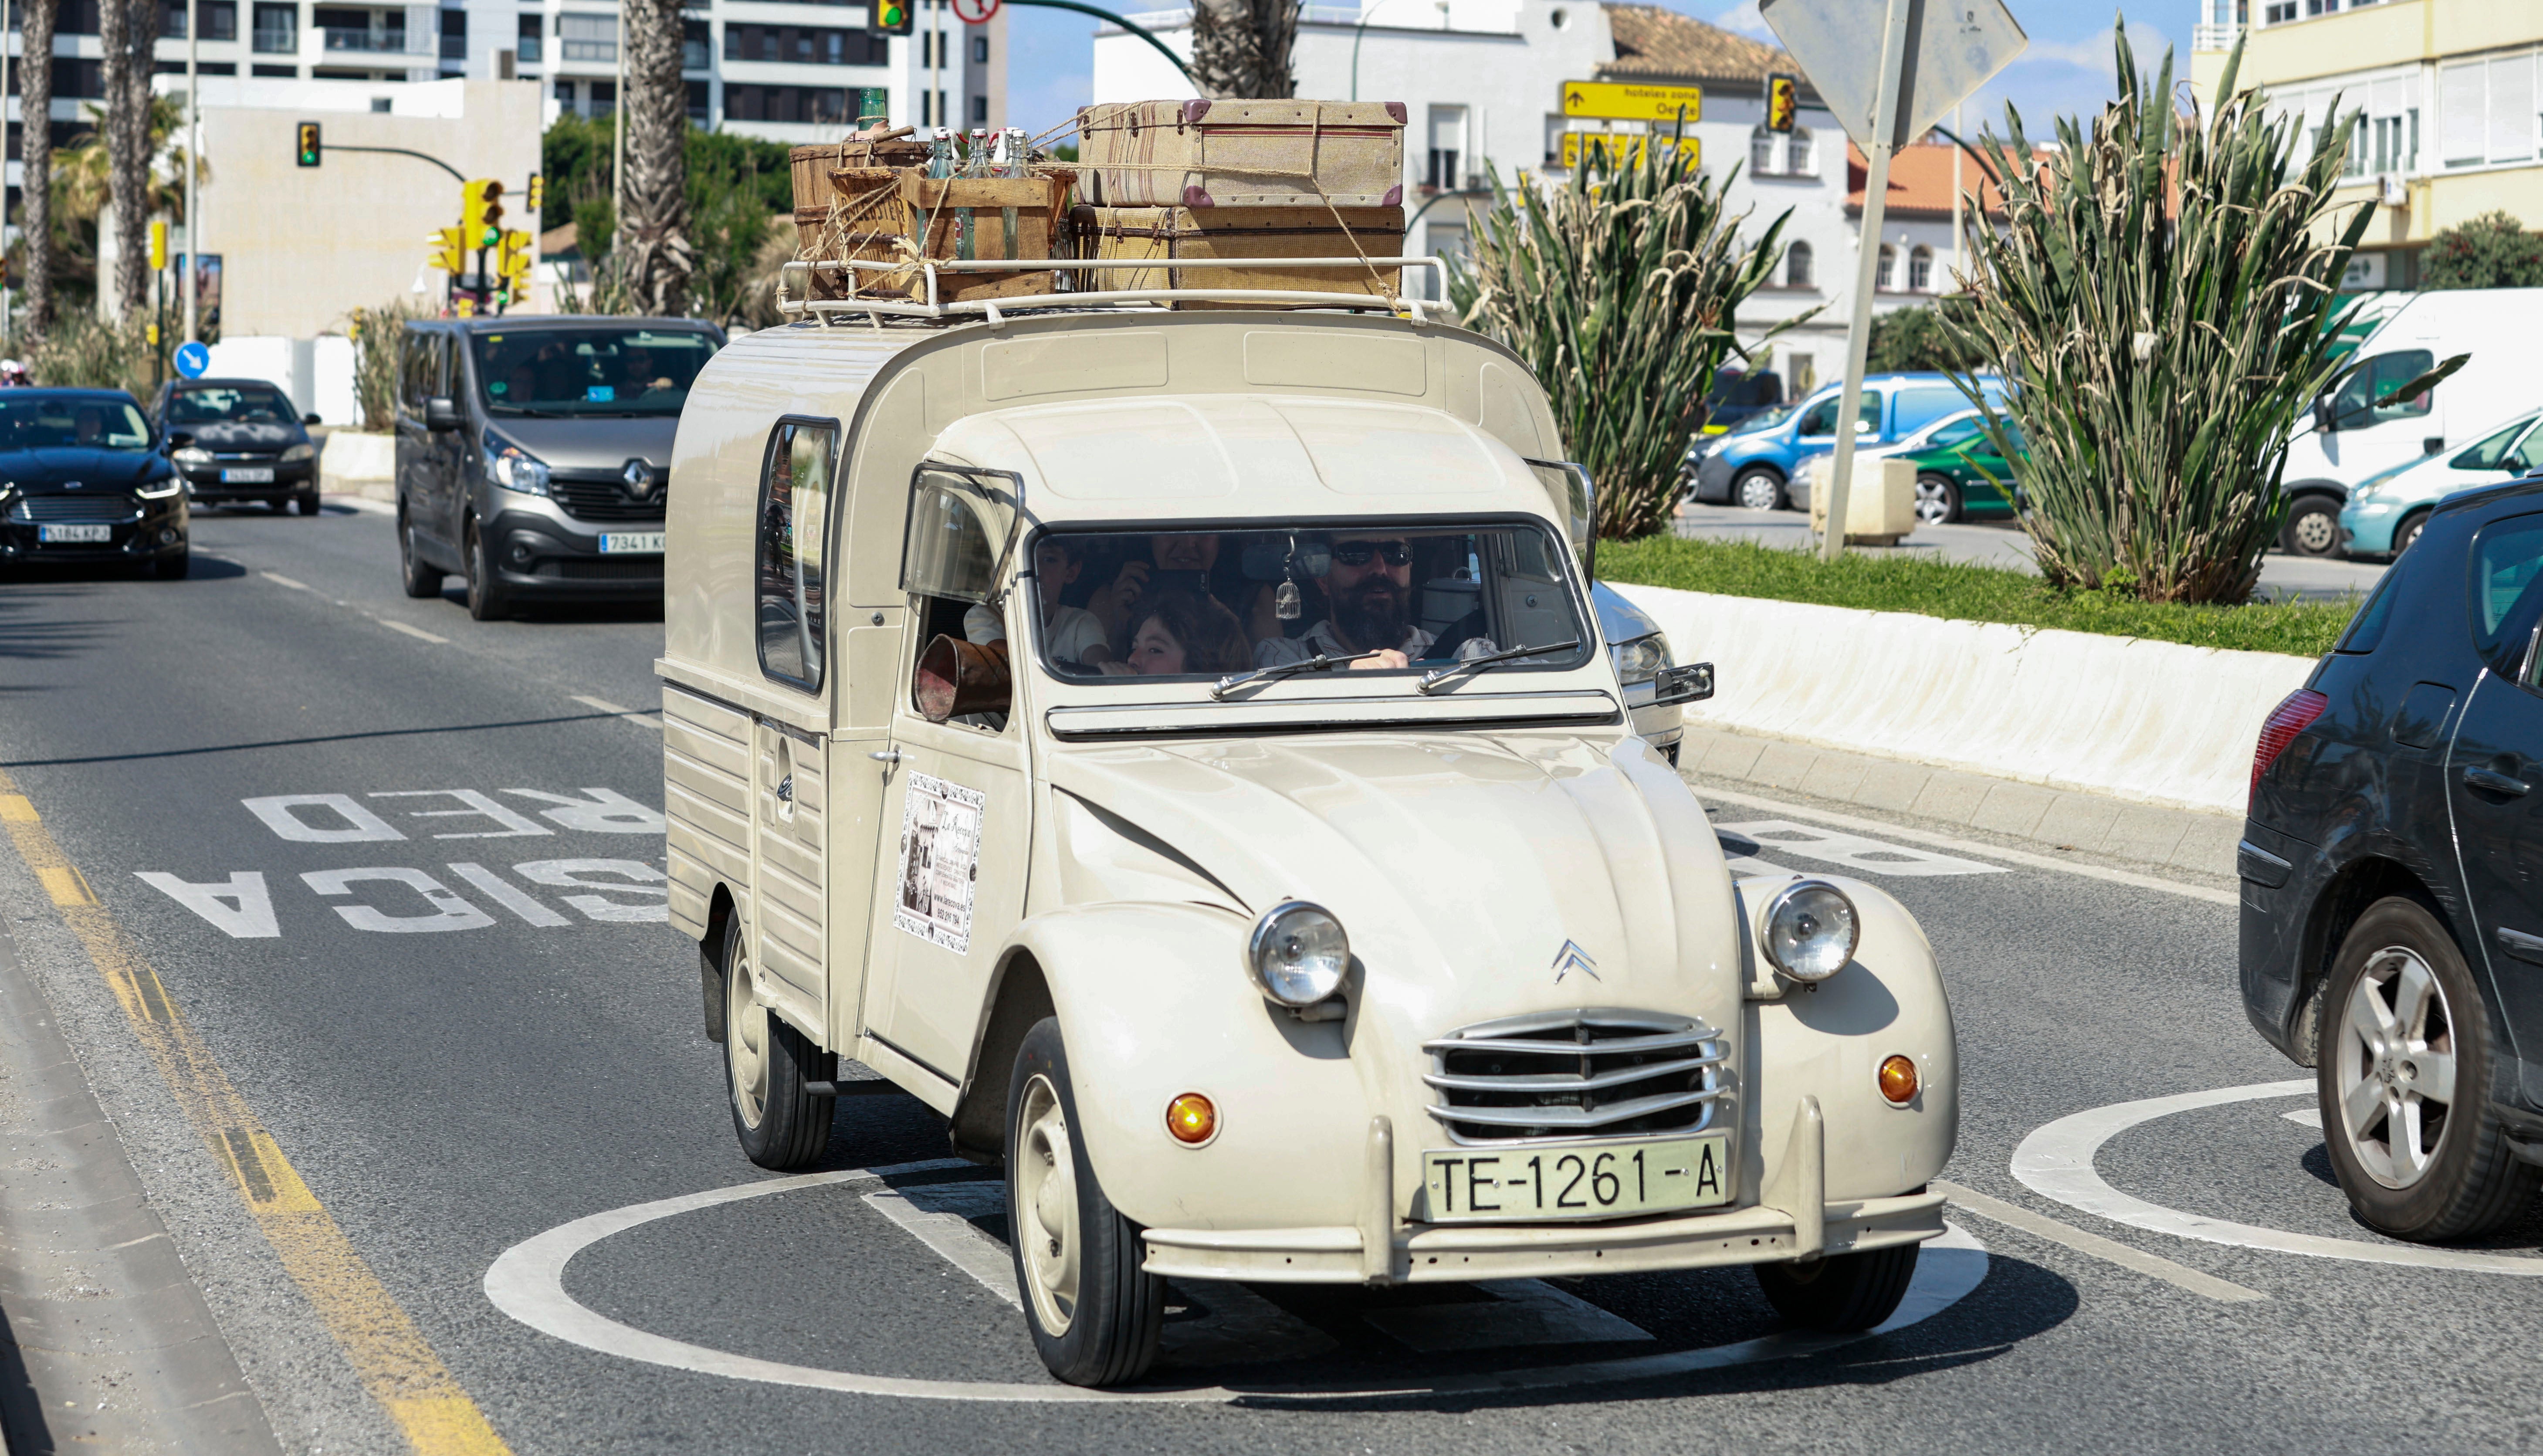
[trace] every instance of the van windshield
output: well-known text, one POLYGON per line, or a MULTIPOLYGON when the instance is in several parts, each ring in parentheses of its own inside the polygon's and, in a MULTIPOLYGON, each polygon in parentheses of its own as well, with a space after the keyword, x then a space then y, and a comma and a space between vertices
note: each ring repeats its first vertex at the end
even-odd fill
POLYGON ((478 378, 486 406, 495 415, 596 417, 677 417, 698 372, 719 346, 714 336, 703 331, 604 326, 564 329, 543 328, 481 334, 474 338, 478 378))
MULTIPOLYGON (((1030 564, 1031 591, 1018 593, 1034 614, 1044 666, 1058 676, 1095 682, 1140 677, 1213 678, 1270 666, 1386 650, 1353 666, 1378 671, 1436 666, 1527 646, 1563 647, 1561 651, 1513 659, 1510 669, 1578 666, 1594 648, 1594 635, 1581 621, 1567 548, 1539 524, 1458 524, 1426 520, 1406 525, 1316 524, 1274 531, 1247 528, 1157 533, 1049 532, 1037 539, 1030 564)), ((974 608, 964 626, 975 643, 1003 636, 1003 624, 985 608, 974 608)))

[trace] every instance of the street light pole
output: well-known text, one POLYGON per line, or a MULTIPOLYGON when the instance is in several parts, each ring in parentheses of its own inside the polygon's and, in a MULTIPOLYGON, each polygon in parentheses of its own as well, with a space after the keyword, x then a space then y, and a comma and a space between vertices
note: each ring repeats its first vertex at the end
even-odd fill
POLYGON ((201 6, 198 0, 190 0, 188 14, 189 43, 187 67, 189 139, 186 158, 185 208, 186 244, 181 284, 184 334, 187 343, 199 343, 197 301, 201 232, 197 187, 202 133, 198 84, 198 54, 201 6))

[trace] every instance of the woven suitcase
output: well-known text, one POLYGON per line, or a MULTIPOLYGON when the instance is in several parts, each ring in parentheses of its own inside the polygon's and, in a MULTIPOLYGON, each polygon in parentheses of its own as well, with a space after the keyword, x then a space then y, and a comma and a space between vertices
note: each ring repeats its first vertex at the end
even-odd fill
MULTIPOLYGON (((928 179, 914 169, 841 168, 830 173, 833 201, 803 232, 805 258, 817 262, 860 261, 900 265, 896 271, 814 269, 812 296, 827 299, 856 297, 924 301, 927 287, 918 260, 978 262, 1065 258, 1064 207, 1075 174, 1054 167, 1028 179, 928 179)), ((1050 292, 1057 286, 1051 270, 939 272, 936 294, 939 303, 1050 292)))
POLYGON ((797 146, 790 153, 794 215, 799 228, 816 227, 827 216, 833 195, 830 174, 838 169, 924 168, 928 155, 927 144, 907 139, 873 141, 854 136, 843 143, 797 146))
POLYGON ((1153 259, 1174 264, 1151 269, 1111 268, 1085 271, 1083 289, 1125 290, 1160 287, 1355 293, 1386 299, 1400 292, 1400 268, 1361 264, 1330 268, 1256 268, 1195 266, 1211 259, 1343 258, 1392 258, 1400 255, 1406 229, 1401 206, 1341 209, 1339 223, 1334 211, 1320 204, 1312 207, 1074 207, 1069 216, 1076 256, 1106 259, 1153 259))
POLYGON ((1190 208, 1281 206, 1389 207, 1403 203, 1405 105, 1401 103, 1192 100, 1097 105, 1079 112, 1080 166, 1088 178, 1086 202, 1103 206, 1176 205, 1190 208))

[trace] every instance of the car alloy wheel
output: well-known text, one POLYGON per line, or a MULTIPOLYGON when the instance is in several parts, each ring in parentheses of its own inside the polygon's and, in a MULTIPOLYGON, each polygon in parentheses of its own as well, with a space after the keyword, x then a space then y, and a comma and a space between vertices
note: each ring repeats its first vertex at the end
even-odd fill
POLYGON ((2424 511, 2407 518, 2396 530, 2392 542, 2392 555, 2397 559, 2411 548, 2419 537, 2427 522, 2427 514, 2424 511))
POLYGON ((2340 1130, 2360 1169, 2382 1187, 2401 1190, 2418 1185, 2432 1165, 2457 1097, 2453 1009, 2433 971, 2412 948, 2397 946, 2378 951, 2360 975, 2345 1007, 2334 1073, 2341 1113, 2340 1130))
POLYGON ((1929 525, 1949 524, 1957 520, 1962 512, 1957 484, 1937 473, 1918 476, 1915 483, 1915 510, 1920 523, 1929 525))
POLYGON ((1751 470, 1740 475, 1734 483, 1734 494, 1736 503, 1744 508, 1755 510, 1772 510, 1779 507, 1783 499, 1783 485, 1772 473, 1764 470, 1751 470))

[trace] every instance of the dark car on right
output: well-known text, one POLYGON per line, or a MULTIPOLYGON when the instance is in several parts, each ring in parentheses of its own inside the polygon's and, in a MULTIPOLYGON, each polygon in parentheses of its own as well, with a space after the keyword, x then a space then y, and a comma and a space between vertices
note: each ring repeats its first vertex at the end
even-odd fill
POLYGON ((2265 1038, 2316 1074, 2327 1154, 2358 1219, 2397 1238, 2435 1240, 2476 1236, 2518 1218, 2543 1183, 2543 475, 2445 498, 2308 680, 2271 715, 2257 746, 2246 834, 2239 848, 2241 985, 2248 1015, 2265 1038))

